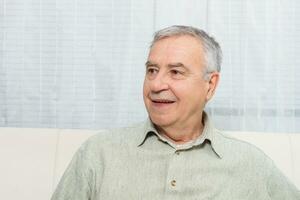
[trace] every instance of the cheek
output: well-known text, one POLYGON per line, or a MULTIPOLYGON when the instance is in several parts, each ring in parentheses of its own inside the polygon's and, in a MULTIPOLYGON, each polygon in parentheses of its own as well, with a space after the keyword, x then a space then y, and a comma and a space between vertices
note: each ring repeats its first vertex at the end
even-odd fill
POLYGON ((182 81, 172 82, 174 83, 170 84, 170 88, 174 94, 178 97, 179 97, 183 98, 188 96, 193 95, 194 92, 196 87, 195 88, 195 83, 190 82, 185 80, 186 81, 182 81))
POLYGON ((180 99, 183 101, 190 102, 194 100, 199 101, 199 100, 201 101, 205 99, 207 94, 207 86, 203 82, 197 81, 195 82, 189 82, 185 84, 178 84, 175 86, 174 84, 173 90, 174 94, 180 99))
POLYGON ((147 94, 148 96, 149 91, 149 87, 147 81, 148 80, 144 80, 143 89, 143 96, 145 101, 147 94))

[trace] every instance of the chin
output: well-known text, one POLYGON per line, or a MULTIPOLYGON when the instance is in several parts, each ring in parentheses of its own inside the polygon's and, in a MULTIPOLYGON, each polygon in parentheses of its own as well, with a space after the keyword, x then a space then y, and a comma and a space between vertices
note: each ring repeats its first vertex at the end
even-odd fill
POLYGON ((167 119, 167 117, 162 115, 158 116, 152 115, 151 114, 149 115, 152 122, 153 123, 158 126, 162 127, 167 126, 171 124, 171 120, 169 119, 167 119))

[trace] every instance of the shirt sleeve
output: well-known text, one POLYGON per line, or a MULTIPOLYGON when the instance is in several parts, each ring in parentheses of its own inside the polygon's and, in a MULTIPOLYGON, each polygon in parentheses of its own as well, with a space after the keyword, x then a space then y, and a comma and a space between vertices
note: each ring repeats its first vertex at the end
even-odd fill
POLYGON ((83 144, 73 157, 72 160, 63 175, 55 191, 52 196, 51 200, 92 200, 95 193, 95 175, 94 168, 92 164, 93 158, 91 154, 87 144, 83 144))
POLYGON ((269 176, 268 183, 267 187, 270 198, 270 199, 275 200, 300 200, 300 193, 299 189, 297 189, 295 185, 293 185, 283 173, 274 165, 270 171, 271 172, 269 176))

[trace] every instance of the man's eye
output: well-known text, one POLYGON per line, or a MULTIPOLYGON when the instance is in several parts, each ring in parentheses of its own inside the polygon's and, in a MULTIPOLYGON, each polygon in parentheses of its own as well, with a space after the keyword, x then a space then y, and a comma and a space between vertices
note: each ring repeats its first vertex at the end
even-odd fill
POLYGON ((177 75, 175 74, 179 74, 180 73, 176 70, 171 70, 171 73, 177 75))
POLYGON ((157 72, 157 70, 153 68, 148 68, 147 71, 148 74, 153 74, 157 72))
POLYGON ((171 70, 171 74, 174 75, 178 75, 183 74, 181 71, 175 70, 171 70))

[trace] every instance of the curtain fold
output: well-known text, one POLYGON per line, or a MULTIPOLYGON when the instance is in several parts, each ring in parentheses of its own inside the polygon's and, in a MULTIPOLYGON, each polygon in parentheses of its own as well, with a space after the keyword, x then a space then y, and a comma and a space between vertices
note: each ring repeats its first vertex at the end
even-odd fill
POLYGON ((224 56, 221 74, 221 80, 216 95, 206 108, 218 128, 229 130, 280 132, 300 132, 300 84, 298 67, 300 63, 299 53, 300 45, 300 2, 295 0, 280 1, 276 0, 251 0, 244 1, 230 0, 226 1, 216 0, 191 0, 187 1, 173 0, 160 1, 116 0, 109 1, 99 0, 74 1, 70 0, 0 0, 0 126, 24 127, 87 128, 93 129, 118 127, 141 121, 147 117, 142 98, 142 87, 148 48, 154 31, 173 24, 182 24, 196 26, 209 32, 221 43, 224 56))

